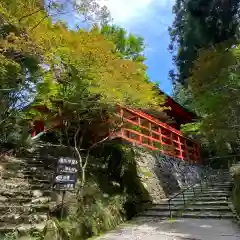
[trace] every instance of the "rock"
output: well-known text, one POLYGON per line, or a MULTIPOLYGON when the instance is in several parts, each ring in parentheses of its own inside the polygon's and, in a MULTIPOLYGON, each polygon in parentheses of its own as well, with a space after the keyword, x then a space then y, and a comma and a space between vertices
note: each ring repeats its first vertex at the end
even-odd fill
POLYGON ((4 168, 1 164, 0 167, 0 177, 1 179, 4 173, 4 168))
POLYGON ((197 183, 201 179, 204 174, 203 169, 198 165, 193 165, 179 159, 165 155, 161 153, 155 153, 138 151, 138 156, 136 160, 137 164, 137 170, 138 176, 143 186, 149 194, 151 199, 154 203, 158 203, 164 198, 171 194, 179 191, 186 186, 190 184, 197 183))
POLYGON ((112 181, 113 186, 120 187, 120 184, 118 182, 112 181))
POLYGON ((5 202, 9 199, 7 197, 1 196, 0 197, 0 202, 5 202))
POLYGON ((35 199, 34 200, 33 198, 31 202, 35 204, 39 204, 37 203, 42 204, 48 203, 50 199, 47 197, 40 197, 35 199))
POLYGON ((46 222, 47 220, 47 215, 42 215, 44 214, 38 215, 40 214, 35 214, 31 216, 31 222, 39 222, 37 223, 42 222, 46 222))
POLYGON ((43 196, 43 195, 42 191, 38 190, 33 190, 32 195, 34 196, 32 197, 37 197, 38 198, 43 196))
POLYGON ((16 220, 20 218, 20 215, 19 214, 15 214, 14 217, 15 221, 16 220))
POLYGON ((27 233, 29 230, 29 225, 22 225, 17 227, 17 231, 22 235, 27 233))

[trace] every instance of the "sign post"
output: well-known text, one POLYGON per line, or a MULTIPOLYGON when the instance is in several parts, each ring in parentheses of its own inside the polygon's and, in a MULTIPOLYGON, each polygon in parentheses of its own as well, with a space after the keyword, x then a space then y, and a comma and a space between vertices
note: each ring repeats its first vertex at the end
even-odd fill
POLYGON ((56 173, 53 186, 54 190, 62 192, 62 196, 61 213, 61 221, 63 217, 63 208, 66 191, 72 191, 76 188, 75 187, 77 180, 77 175, 78 171, 77 166, 78 163, 77 160, 72 159, 68 158, 60 158, 58 161, 57 166, 56 173))

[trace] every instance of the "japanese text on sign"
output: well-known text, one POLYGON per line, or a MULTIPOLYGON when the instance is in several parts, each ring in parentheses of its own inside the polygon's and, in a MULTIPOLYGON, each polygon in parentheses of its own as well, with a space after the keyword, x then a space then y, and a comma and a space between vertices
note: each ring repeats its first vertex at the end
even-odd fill
POLYGON ((56 170, 56 174, 54 182, 54 189, 58 190, 67 191, 74 190, 76 181, 77 181, 77 171, 78 171, 76 166, 78 162, 76 160, 68 158, 65 158, 61 157, 58 161, 58 165, 56 170))
POLYGON ((68 158, 60 158, 58 162, 60 164, 75 165, 77 165, 78 161, 77 163, 77 160, 72 159, 68 158))

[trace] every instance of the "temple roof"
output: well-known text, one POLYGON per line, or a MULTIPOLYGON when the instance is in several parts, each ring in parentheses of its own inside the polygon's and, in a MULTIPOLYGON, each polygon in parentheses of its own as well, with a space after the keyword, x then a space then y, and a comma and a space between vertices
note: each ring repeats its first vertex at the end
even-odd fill
POLYGON ((159 119, 160 120, 165 122, 169 124, 176 123, 179 125, 189 123, 194 122, 199 119, 199 116, 195 113, 182 106, 172 98, 161 90, 159 89, 158 89, 160 93, 161 94, 165 96, 166 100, 164 106, 170 108, 161 112, 157 112, 153 110, 147 109, 143 109, 141 110, 159 119))
POLYGON ((166 100, 165 106, 172 108, 169 110, 165 110, 165 111, 170 117, 174 117, 179 123, 183 124, 187 123, 194 122, 199 119, 199 115, 198 117, 196 113, 195 113, 182 106, 169 96, 167 95, 165 95, 167 99, 166 100))

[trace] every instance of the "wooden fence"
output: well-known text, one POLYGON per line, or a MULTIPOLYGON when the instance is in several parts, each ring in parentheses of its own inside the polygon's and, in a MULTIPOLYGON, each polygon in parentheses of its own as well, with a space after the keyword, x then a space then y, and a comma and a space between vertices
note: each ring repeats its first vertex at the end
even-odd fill
POLYGON ((179 131, 151 116, 141 111, 137 110, 130 109, 125 107, 119 107, 118 112, 118 116, 120 116, 124 123, 120 131, 115 134, 116 136, 126 140, 133 143, 146 147, 152 150, 159 150, 163 153, 189 162, 190 163, 196 163, 201 164, 200 153, 200 147, 198 143, 186 137, 179 131))

